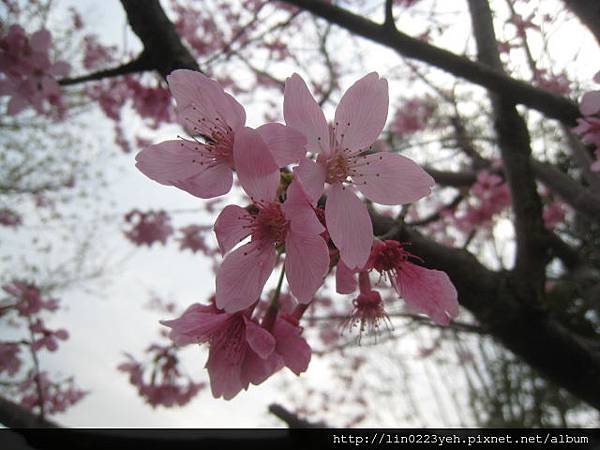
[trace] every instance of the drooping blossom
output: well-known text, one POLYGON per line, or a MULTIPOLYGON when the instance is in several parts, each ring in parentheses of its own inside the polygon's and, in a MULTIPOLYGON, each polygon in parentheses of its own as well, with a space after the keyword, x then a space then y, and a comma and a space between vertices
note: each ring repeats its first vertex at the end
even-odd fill
POLYGON ((39 406, 43 403, 46 414, 53 414, 65 411, 69 407, 79 402, 88 392, 78 388, 72 377, 61 381, 52 381, 47 372, 41 372, 34 377, 26 380, 18 386, 21 395, 20 404, 27 409, 32 409, 39 406))
MULTIPOLYGON (((244 108, 215 81, 198 72, 189 70, 176 70, 167 77, 170 90, 177 103, 177 114, 180 121, 193 138, 166 141, 149 147, 140 152, 136 158, 138 169, 150 178, 162 184, 175 186, 196 196, 207 199, 226 194, 231 188, 233 180, 232 170, 236 167, 236 153, 243 151, 243 147, 235 146, 236 134, 244 128, 246 117, 244 108)), ((275 151, 278 167, 282 167, 303 157, 302 135, 276 122, 260 126, 257 131, 269 146, 280 151, 275 151)))
POLYGON ((285 203, 280 203, 278 195, 280 176, 278 166, 265 142, 256 130, 246 128, 240 131, 235 145, 244 148, 238 154, 236 161, 240 183, 254 204, 253 213, 236 205, 225 206, 215 224, 215 231, 221 252, 227 253, 246 237, 251 235, 251 241, 227 254, 217 274, 216 281, 216 305, 228 312, 241 311, 257 301, 277 261, 277 250, 285 247, 285 272, 291 292, 301 303, 308 303, 322 283, 329 266, 329 253, 326 243, 320 235, 324 229, 316 216, 310 200, 299 183, 294 180, 288 188, 285 203))
POLYGON ((353 309, 350 316, 346 321, 345 326, 350 327, 358 327, 359 332, 358 339, 359 344, 362 337, 363 333, 373 336, 377 339, 382 322, 388 329, 391 329, 391 322, 385 311, 384 303, 378 291, 374 290, 370 290, 364 293, 361 292, 353 301, 353 309))
POLYGON ((40 30, 28 36, 22 27, 18 25, 12 25, 6 34, 0 37, 0 72, 5 76, 0 81, 0 96, 5 95, 11 96, 8 106, 7 114, 16 115, 28 106, 33 106, 38 113, 45 113, 45 101, 55 106, 61 106, 60 89, 54 77, 62 77, 67 75, 70 69, 70 65, 63 61, 52 63, 48 54, 51 46, 51 33, 44 29, 40 30))
POLYGON ((41 319, 37 319, 29 328, 35 338, 31 344, 32 351, 38 351, 44 347, 51 352, 55 352, 58 348, 58 340, 67 340, 69 336, 68 332, 65 329, 51 330, 46 327, 41 319))
POLYGON ((204 382, 196 383, 190 378, 182 374, 179 368, 179 359, 172 345, 164 346, 153 344, 146 351, 152 358, 152 363, 149 367, 137 361, 130 355, 126 355, 128 360, 118 366, 119 370, 129 374, 129 382, 136 387, 140 396, 146 400, 153 408, 159 406, 171 407, 175 405, 184 406, 206 386, 204 382), (150 376, 145 376, 145 372, 149 372, 150 376))
POLYGON ((176 239, 179 242, 180 250, 184 250, 188 249, 194 253, 201 252, 206 255, 209 256, 213 254, 213 249, 208 246, 205 240, 205 233, 211 229, 211 227, 198 225, 190 225, 178 229, 180 236, 176 239))
POLYGON ((286 80, 284 99, 284 116, 287 124, 304 134, 307 140, 306 150, 317 155, 316 161, 304 159, 293 172, 301 181, 308 195, 315 201, 320 197, 327 185, 327 199, 325 210, 327 229, 343 260, 351 268, 360 268, 366 263, 370 251, 373 232, 372 225, 365 203, 358 198, 354 191, 355 187, 367 198, 377 203, 388 205, 395 205, 415 201, 430 193, 434 181, 427 173, 411 160, 400 155, 386 152, 373 152, 372 146, 385 125, 388 109, 388 92, 387 81, 374 72, 359 80, 346 91, 337 108, 333 125, 328 125, 321 109, 310 93, 303 79, 296 74, 286 80))
POLYGON ((3 285, 2 288, 5 292, 11 296, 11 300, 15 302, 15 308, 21 316, 30 316, 38 313, 42 310, 55 311, 58 307, 58 301, 55 299, 43 299, 41 290, 34 284, 19 280, 15 280, 10 283, 3 285))
MULTIPOLYGON (((243 389, 248 389, 250 383, 258 385, 291 361, 291 370, 300 369, 294 365, 294 361, 276 351, 278 341, 274 336, 249 317, 249 312, 228 313, 218 309, 214 304, 207 305, 195 304, 189 307, 179 319, 160 322, 171 329, 170 336, 178 346, 194 343, 209 343, 209 355, 206 365, 209 375, 212 393, 215 398, 222 397, 227 400, 233 398, 243 389)), ((284 322, 276 326, 281 348, 285 349, 285 338, 293 339, 294 335, 284 322)))
POLYGON ((446 273, 438 270, 428 269, 410 262, 408 258, 416 258, 402 247, 399 242, 390 240, 383 241, 375 240, 367 267, 385 275, 399 295, 403 298, 410 309, 427 315, 436 323, 442 325, 448 325, 450 320, 458 315, 459 309, 457 298, 457 291, 446 273))
POLYGON ((144 212, 134 209, 125 215, 125 221, 133 226, 124 233, 128 239, 137 245, 146 245, 150 247, 156 242, 160 242, 164 245, 167 239, 173 232, 173 228, 170 223, 170 217, 165 211, 150 211, 144 212))
POLYGON ((20 351, 20 347, 17 343, 9 342, 0 342, 0 374, 4 372, 11 377, 17 374, 22 364, 22 362, 19 356, 20 351))

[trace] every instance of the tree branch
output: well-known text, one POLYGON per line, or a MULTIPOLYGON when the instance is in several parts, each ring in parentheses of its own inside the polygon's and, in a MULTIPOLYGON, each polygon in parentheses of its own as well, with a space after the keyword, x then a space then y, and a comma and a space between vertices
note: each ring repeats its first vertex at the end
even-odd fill
POLYGON ((114 68, 103 70, 79 77, 63 79, 59 81, 59 84, 64 86, 71 85, 89 81, 95 81, 97 80, 135 73, 151 70, 153 69, 147 52, 142 52, 137 58, 127 63, 114 68))
MULTIPOLYGON (((515 217, 514 221, 517 247, 516 253, 515 272, 521 283, 524 297, 529 297, 529 301, 541 301, 544 292, 545 268, 548 258, 546 243, 547 232, 542 217, 542 203, 539 197, 531 164, 531 149, 529 132, 525 121, 519 114, 513 102, 491 90, 490 95, 494 116, 494 122, 506 177, 511 193, 511 202, 515 217)), ((474 34, 478 50, 478 57, 481 62, 499 71, 503 70, 498 50, 497 40, 495 36, 491 11, 487 0, 468 0, 474 34)))
POLYGON ((144 53, 150 66, 165 77, 174 70, 184 68, 200 71, 200 67, 191 53, 185 46, 177 33, 173 24, 166 15, 160 4, 159 0, 120 0, 126 12, 129 24, 144 46, 144 53))
POLYGON ((523 81, 514 79, 484 64, 479 63, 411 37, 398 30, 391 30, 387 27, 355 14, 333 4, 318 0, 281 0, 312 13, 317 16, 350 32, 388 47, 407 57, 417 59, 502 95, 506 99, 539 111, 548 117, 559 120, 569 126, 574 126, 580 114, 577 104, 570 100, 539 88, 534 87, 523 81))

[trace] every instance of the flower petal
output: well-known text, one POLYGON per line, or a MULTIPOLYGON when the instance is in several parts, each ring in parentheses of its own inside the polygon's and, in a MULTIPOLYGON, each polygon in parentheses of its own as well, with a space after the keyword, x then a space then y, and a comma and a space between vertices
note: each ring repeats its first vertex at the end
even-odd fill
POLYGON ((308 234, 319 234, 326 230, 319 220, 301 184, 297 180, 293 180, 287 190, 287 198, 283 205, 283 210, 286 217, 290 222, 290 227, 292 231, 308 234))
POLYGON ((286 249, 285 268, 286 276, 292 294, 302 303, 309 303, 312 299, 315 293, 323 283, 323 279, 327 273, 329 266, 329 253, 327 245, 321 236, 312 234, 300 234, 289 230, 286 240, 286 249))
POLYGON ((350 188, 343 187, 339 182, 330 187, 325 208, 325 216, 328 231, 332 240, 340 252, 340 257, 350 269, 362 269, 366 263, 370 253, 373 239, 373 230, 371 220, 366 205, 354 194, 350 188))
POLYGON ((302 328, 291 323, 286 319, 279 316, 275 322, 272 332, 276 340, 276 352, 282 356, 287 367, 297 375, 306 371, 311 359, 311 348, 303 337, 301 336, 302 328))
POLYGON ((265 359, 261 358, 252 351, 248 351, 245 359, 242 365, 241 376, 242 384, 246 386, 250 383, 255 385, 259 385, 279 370, 284 367, 284 361, 282 357, 276 353, 272 353, 265 359))
POLYGON ((275 338, 266 330, 251 320, 244 316, 244 320, 246 329, 245 338, 251 348, 260 358, 265 359, 275 350, 275 338))
POLYGON ((294 168, 294 174, 296 179, 301 183, 313 206, 316 205, 323 192, 326 178, 326 169, 323 165, 308 159, 303 159, 298 166, 294 168))
POLYGON ((236 312, 246 308, 258 300, 265 284, 271 274, 276 262, 276 253, 273 247, 259 248, 256 243, 251 242, 240 247, 227 255, 222 264, 216 276, 216 301, 217 307, 228 312, 236 312))
POLYGON ((374 202, 386 205, 398 205, 412 202, 430 194, 431 188, 435 183, 432 177, 413 161, 403 156, 397 154, 381 152, 360 157, 356 166, 356 173, 351 177, 356 186, 366 197, 374 202))
POLYGON ((202 122, 206 123, 205 127, 209 127, 223 122, 235 131, 244 125, 246 117, 244 108, 215 81, 196 71, 184 69, 180 69, 172 72, 167 78, 170 90, 176 100, 180 118, 189 117, 190 120, 183 120, 189 125, 200 126, 199 131, 210 136, 207 130, 202 129, 202 122))
POLYGON ((222 211, 215 222, 214 229, 222 255, 226 253, 233 248, 240 242, 249 235, 251 231, 247 226, 252 223, 253 218, 245 209, 235 205, 227 205, 222 211))
POLYGON ((241 381, 241 361, 237 364, 233 364, 227 357, 227 350, 221 347, 211 347, 209 351, 209 357, 206 364, 210 380, 211 390, 214 397, 218 398, 222 396, 225 400, 229 400, 236 396, 244 387, 241 381))
POLYGON ((411 263, 405 262, 402 266, 396 279, 396 283, 398 292, 404 299, 409 307, 414 310, 428 315, 436 324, 443 325, 449 325, 449 319, 457 316, 459 311, 459 305, 457 299, 457 291, 446 273, 441 271, 428 269, 411 263))
POLYGON ((199 163, 204 161, 201 152, 203 146, 192 141, 180 140, 172 140, 149 146, 136 155, 136 167, 147 176, 157 182, 166 185, 172 185, 176 182, 190 178, 204 169, 199 163))
POLYGON ((336 111, 334 124, 336 141, 339 147, 357 150, 365 148, 374 143, 383 129, 387 118, 389 102, 387 80, 380 78, 376 72, 372 72, 354 83, 345 93, 339 103, 336 111))
POLYGON ((49 50, 51 43, 51 35, 49 31, 45 29, 41 29, 31 35, 30 40, 30 45, 32 50, 36 52, 45 53, 49 50))
POLYGON ((275 161, 269 149, 257 131, 246 127, 237 132, 233 152, 235 165, 240 183, 253 202, 271 202, 276 198, 280 180, 280 176, 279 167, 275 161))
POLYGON ((583 115, 592 115, 598 113, 600 110, 600 91, 590 91, 592 92, 587 92, 582 96, 580 104, 580 110, 583 115))
POLYGON ((213 305, 192 304, 178 319, 160 321, 161 324, 171 328, 169 336, 178 346, 182 346, 192 343, 203 343, 208 341, 211 335, 215 334, 225 327, 231 315, 226 313, 218 313, 213 305))
POLYGON ((192 177, 172 184, 177 187, 195 196, 205 199, 209 199, 223 195, 230 191, 233 181, 233 177, 231 169, 226 163, 216 163, 192 177))
POLYGON ((277 123, 269 123, 259 127, 256 130, 260 135, 269 148, 278 166, 283 167, 289 164, 298 162, 305 157, 306 153, 305 147, 306 143, 306 139, 302 133, 293 128, 277 123))
POLYGON ((340 294, 349 294, 353 293, 356 289, 357 285, 357 281, 355 277, 355 273, 346 266, 341 259, 336 266, 336 292, 340 294))
POLYGON ((310 93, 304 81, 298 74, 295 73, 286 80, 284 91, 284 116, 286 124, 302 133, 307 138, 306 150, 311 152, 329 154, 329 128, 324 115, 320 107, 310 93))

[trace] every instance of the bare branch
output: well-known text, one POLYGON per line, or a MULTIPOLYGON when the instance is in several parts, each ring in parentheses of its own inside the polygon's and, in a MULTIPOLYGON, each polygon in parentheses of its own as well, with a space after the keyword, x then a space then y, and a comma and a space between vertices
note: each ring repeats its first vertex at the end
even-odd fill
POLYGON ((479 63, 411 37, 398 30, 391 30, 387 27, 350 12, 336 5, 319 0, 282 0, 288 3, 308 11, 357 35, 373 41, 395 50, 402 55, 422 61, 502 95, 507 99, 539 111, 547 116, 561 121, 569 126, 574 126, 580 114, 577 104, 570 100, 539 88, 534 87, 523 81, 514 79, 484 64, 479 63))

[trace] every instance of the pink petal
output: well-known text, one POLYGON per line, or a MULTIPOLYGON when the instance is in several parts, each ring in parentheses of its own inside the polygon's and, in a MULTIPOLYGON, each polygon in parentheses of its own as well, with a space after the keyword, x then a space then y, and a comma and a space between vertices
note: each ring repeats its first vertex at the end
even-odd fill
POLYGON ((336 292, 340 294, 349 294, 353 293, 356 289, 357 285, 357 281, 354 272, 347 267, 341 259, 336 266, 336 292))
POLYGON ((325 216, 328 231, 332 240, 340 252, 340 257, 349 268, 362 269, 366 263, 370 253, 373 239, 373 232, 371 220, 366 206, 349 188, 343 187, 340 183, 336 183, 329 189, 325 210, 325 216))
POLYGON ((245 337, 250 347, 260 358, 265 359, 275 350, 275 338, 266 330, 251 320, 244 316, 244 319, 246 327, 246 332, 245 337))
POLYGON ((593 79, 596 83, 600 83, 600 71, 598 72, 594 75, 593 79))
POLYGON ((413 161, 401 155, 390 153, 378 153, 369 155, 360 158, 356 168, 357 173, 351 177, 357 187, 366 197, 374 202, 386 205, 398 205, 412 202, 430 194, 431 188, 435 183, 432 177, 413 161))
POLYGON ((19 95, 13 95, 8 105, 7 110, 8 115, 15 115, 19 113, 26 108, 28 104, 27 100, 23 97, 19 95))
POLYGON ((30 44, 33 51, 43 53, 47 52, 49 50, 51 43, 51 35, 48 30, 42 29, 32 34, 30 40, 30 44))
POLYGON ((306 150, 311 152, 328 154, 329 150, 329 128, 324 115, 321 109, 310 93, 303 79, 298 74, 294 74, 286 80, 284 92, 284 117, 287 125, 301 132, 307 138, 306 150))
POLYGON ((309 159, 303 159, 298 166, 294 168, 294 176, 302 185, 312 204, 312 205, 316 205, 323 192, 326 176, 326 170, 325 166, 309 159))
POLYGON ((400 295, 411 309, 426 314, 436 323, 442 325, 449 325, 449 318, 457 317, 459 310, 459 305, 457 299, 457 291, 446 273, 441 271, 428 269, 411 263, 405 262, 396 280, 397 287, 400 295))
POLYGON ((277 123, 268 123, 256 129, 269 148, 278 166, 283 167, 293 163, 298 162, 305 157, 306 153, 305 147, 306 143, 306 139, 303 134, 293 128, 277 123))
POLYGON ((272 353, 265 359, 261 358, 252 351, 248 351, 245 359, 242 365, 241 376, 242 384, 246 386, 250 383, 255 385, 259 385, 284 366, 284 362, 282 357, 276 353, 272 353))
POLYGON ((166 185, 172 185, 176 182, 190 178, 204 169, 200 164, 204 159, 200 152, 203 146, 192 141, 176 140, 172 140, 149 146, 136 155, 136 167, 147 176, 157 182, 166 185))
MULTIPOLYGON (((244 108, 215 81, 205 76, 199 72, 185 69, 180 69, 172 72, 167 78, 170 89, 176 100, 179 113, 181 117, 189 116, 192 122, 200 126, 203 118, 205 122, 214 123, 224 122, 234 131, 244 126, 246 116, 244 108)), ((206 134, 211 135, 205 130, 200 130, 206 134)))
POLYGON ((253 202, 271 202, 276 198, 280 180, 280 176, 279 167, 275 161, 269 149, 257 131, 246 127, 239 131, 236 135, 233 152, 235 165, 240 183, 253 202))
POLYGON ((582 97, 580 104, 580 110, 582 114, 587 116, 597 114, 600 110, 600 91, 593 91, 589 92, 586 92, 582 97))
POLYGON ((247 226, 252 223, 253 218, 245 209, 235 205, 230 205, 225 207, 218 217, 215 223, 214 228, 221 253, 224 254, 236 246, 240 242, 249 235, 251 231, 247 226))
POLYGON ((290 222, 290 227, 292 231, 308 234, 321 234, 325 229, 317 217, 309 199, 300 183, 294 179, 287 190, 287 197, 283 206, 283 210, 286 217, 290 222))
POLYGON ((291 291, 300 303, 309 303, 312 299, 315 293, 323 283, 323 280, 328 271, 330 259, 327 245, 321 236, 312 234, 300 234, 289 230, 286 240, 286 249, 285 268, 286 276, 291 291))
POLYGON ((372 72, 354 83, 345 93, 339 103, 336 111, 334 124, 336 140, 340 148, 347 148, 351 150, 357 150, 365 148, 374 143, 383 129, 387 118, 389 101, 387 80, 381 79, 376 72, 372 72))
POLYGON ((169 336, 178 346, 182 346, 192 343, 203 343, 208 341, 210 337, 226 327, 227 321, 231 318, 231 314, 223 313, 218 313, 213 306, 198 304, 191 305, 178 319, 160 321, 161 324, 171 328, 169 336))
POLYGON ((70 71, 70 67, 71 67, 69 63, 62 61, 60 61, 53 64, 48 71, 49 74, 56 77, 63 77, 68 75, 70 71))
POLYGON ((297 375, 307 370, 311 357, 311 348, 306 341, 301 335, 302 329, 282 317, 278 317, 273 328, 273 333, 277 343, 276 348, 276 352, 282 356, 287 367, 297 375))
POLYGON ((223 195, 230 191, 233 181, 233 177, 231 169, 226 163, 215 163, 194 176, 184 180, 173 183, 173 185, 195 196, 205 199, 209 199, 223 195))
POLYGON ((237 364, 233 364, 227 357, 227 350, 219 347, 212 347, 209 352, 209 356, 206 365, 209 375, 212 394, 216 399, 222 396, 225 400, 229 400, 236 396, 244 387, 241 380, 241 361, 237 364))
POLYGON ((258 300, 265 284, 269 277, 276 263, 276 253, 273 247, 258 248, 256 244, 252 242, 238 248, 226 256, 216 276, 216 301, 217 307, 228 312, 236 312, 246 308, 258 300))

